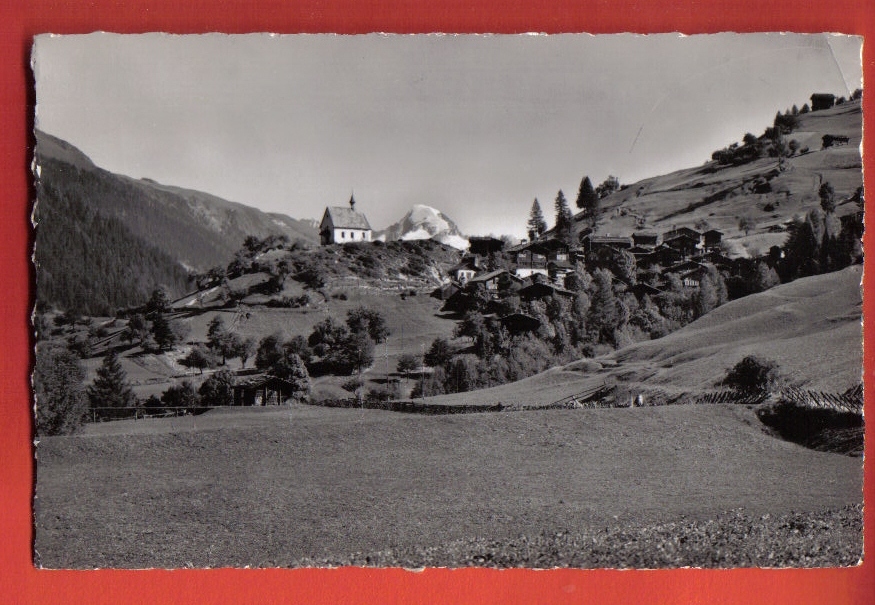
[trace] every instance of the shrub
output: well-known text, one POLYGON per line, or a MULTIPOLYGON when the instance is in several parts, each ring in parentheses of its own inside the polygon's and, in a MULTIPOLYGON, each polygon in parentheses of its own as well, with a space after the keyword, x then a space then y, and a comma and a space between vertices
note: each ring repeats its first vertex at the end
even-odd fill
POLYGON ((443 366, 451 358, 453 353, 449 343, 446 339, 438 337, 434 340, 424 357, 425 364, 431 367, 436 367, 443 366))
POLYGON ((233 373, 227 370, 220 370, 209 377, 203 382, 198 391, 199 397, 203 406, 228 406, 233 405, 233 393, 234 377, 233 373))
POLYGON ((198 395, 191 382, 186 380, 179 384, 171 386, 162 394, 161 401, 164 406, 169 407, 183 408, 192 413, 198 412, 200 403, 198 395))
POLYGON ((397 372, 403 374, 408 378, 410 373, 421 369, 422 360, 418 355, 407 353, 400 356, 397 363, 397 372))
POLYGON ((753 394, 772 390, 779 382, 778 366, 776 362, 753 355, 745 357, 729 370, 726 376, 720 383, 741 393, 748 394, 753 394))

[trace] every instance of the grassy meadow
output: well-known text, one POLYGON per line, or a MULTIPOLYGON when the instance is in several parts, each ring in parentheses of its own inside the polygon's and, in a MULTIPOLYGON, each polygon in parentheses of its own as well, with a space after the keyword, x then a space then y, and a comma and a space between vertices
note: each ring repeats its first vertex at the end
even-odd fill
MULTIPOLYGON (((543 535, 585 535, 625 527, 642 529, 641 551, 618 560, 594 559, 599 565, 706 565, 710 562, 646 558, 660 549, 642 539, 666 524, 705 524, 726 514, 762 516, 807 512, 831 516, 862 499, 862 467, 860 459, 809 450, 767 435, 751 410, 744 406, 674 406, 625 409, 555 410, 434 416, 295 405, 279 408, 217 410, 195 417, 115 422, 89 426, 82 435, 46 438, 40 442, 35 508, 36 564, 49 568, 275 566, 345 562, 367 563, 368 553, 441 551, 459 554, 442 562, 453 566, 486 563, 476 558, 478 546, 543 540, 543 535)), ((860 556, 862 534, 825 523, 804 539, 829 543, 826 560, 809 560, 773 544, 777 564, 833 564, 860 556)), ((753 544, 736 535, 718 565, 742 564, 753 544)), ((383 557, 384 564, 416 565, 416 558, 383 557)), ((516 564, 539 566, 550 560, 518 560, 516 564)))

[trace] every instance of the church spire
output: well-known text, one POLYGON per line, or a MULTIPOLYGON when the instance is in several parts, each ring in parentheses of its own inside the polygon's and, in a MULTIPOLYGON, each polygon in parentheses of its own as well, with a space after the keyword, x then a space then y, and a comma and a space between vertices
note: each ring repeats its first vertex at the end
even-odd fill
POLYGON ((349 201, 349 205, 352 210, 356 209, 355 208, 355 203, 354 194, 351 194, 350 200, 349 201))

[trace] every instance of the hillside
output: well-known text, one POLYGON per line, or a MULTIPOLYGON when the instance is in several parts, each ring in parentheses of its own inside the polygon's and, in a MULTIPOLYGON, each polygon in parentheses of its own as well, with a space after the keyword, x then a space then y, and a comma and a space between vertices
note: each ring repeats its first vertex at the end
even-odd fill
POLYGON ((794 385, 817 390, 841 392, 860 382, 862 369, 862 296, 860 286, 863 268, 858 265, 841 271, 802 279, 727 303, 681 329, 659 339, 637 343, 594 359, 577 361, 516 382, 478 391, 425 398, 426 403, 490 405, 500 402, 506 405, 545 405, 604 382, 624 384, 629 390, 654 388, 670 392, 713 390, 729 368, 746 355, 755 354, 777 361, 783 376, 794 385))
MULTIPOLYGON (((736 255, 754 256, 768 250, 771 245, 781 245, 786 237, 784 223, 795 216, 803 214, 819 204, 818 190, 822 182, 829 182, 835 189, 839 215, 852 211, 852 204, 841 205, 862 183, 862 162, 860 152, 862 136, 862 111, 860 101, 850 101, 830 109, 799 115, 797 127, 784 137, 786 141, 797 140, 800 151, 784 159, 784 170, 779 170, 778 158, 766 157, 739 165, 721 165, 712 160, 700 166, 658 176, 627 185, 601 200, 603 212, 596 231, 601 234, 628 235, 635 231, 646 230, 660 232, 684 226, 700 230, 717 229, 724 233, 724 239, 736 255), (821 137, 826 134, 841 135, 849 137, 848 144, 821 149, 821 137), (749 214, 757 225, 749 234, 743 233, 738 224, 738 218, 749 214)), ((582 222, 582 214, 575 218, 582 222)))
POLYGON ((42 274, 38 295, 44 303, 66 307, 72 305, 80 312, 106 312, 133 302, 142 302, 137 293, 162 284, 178 294, 186 289, 181 274, 191 271, 203 271, 214 265, 227 263, 247 236, 287 235, 291 240, 315 242, 318 237, 312 221, 300 221, 281 215, 273 215, 207 194, 114 174, 95 166, 83 153, 68 143, 45 133, 36 130, 35 164, 38 181, 38 218, 43 224, 36 237, 36 257, 42 274), (104 234, 95 233, 96 225, 111 221, 120 247, 130 251, 121 258, 115 248, 105 249, 99 243, 104 234), (58 236, 63 232, 64 247, 86 251, 75 260, 64 258, 49 240, 58 236), (90 285, 98 271, 120 276, 111 287, 99 287, 95 293, 90 285), (95 218, 89 224, 65 223, 82 212, 69 212, 74 205, 95 218), (79 291, 75 297, 63 295, 71 286, 50 284, 59 278, 79 291))

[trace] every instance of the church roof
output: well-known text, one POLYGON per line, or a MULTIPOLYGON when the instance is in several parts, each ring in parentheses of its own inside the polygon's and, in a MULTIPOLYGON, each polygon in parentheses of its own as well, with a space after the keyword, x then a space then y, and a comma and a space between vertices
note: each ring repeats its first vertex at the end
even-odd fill
POLYGON ((365 215, 348 207, 334 206, 326 207, 326 214, 331 217, 331 222, 334 228, 359 229, 372 230, 365 215))

